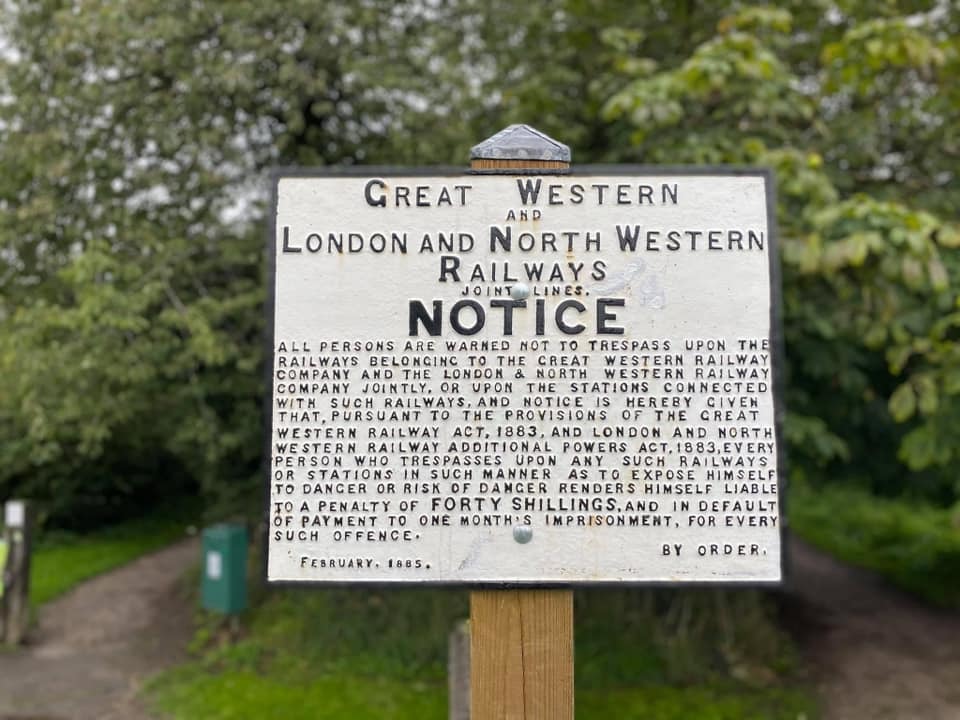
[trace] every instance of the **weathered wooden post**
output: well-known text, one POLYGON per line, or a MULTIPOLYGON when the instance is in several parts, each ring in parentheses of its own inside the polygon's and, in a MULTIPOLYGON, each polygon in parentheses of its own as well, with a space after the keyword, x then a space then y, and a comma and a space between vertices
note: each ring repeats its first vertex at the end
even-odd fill
POLYGON ((471 720, 570 720, 574 708, 572 587, 600 584, 773 584, 781 581, 780 446, 778 267, 773 235, 771 175, 753 168, 570 167, 570 149, 526 125, 511 126, 473 148, 469 173, 457 168, 350 168, 282 171, 276 176, 270 252, 267 581, 315 584, 455 585, 471 591, 471 720))
MULTIPOLYGON (((574 713, 573 591, 566 589, 554 590, 477 590, 470 594, 471 714, 475 720, 514 718, 521 720, 572 720, 574 713)), ((569 147, 525 125, 511 126, 471 149, 470 170, 479 174, 543 175, 568 173, 572 161, 569 147)), ((518 542, 529 541, 529 536, 516 537, 518 542)))
POLYGON ((4 535, 7 548, 7 556, 3 574, 3 596, 0 602, 0 615, 2 615, 3 641, 9 645, 19 645, 25 637, 28 629, 30 616, 29 604, 30 565, 32 538, 32 510, 29 503, 23 500, 9 500, 4 507, 4 535))

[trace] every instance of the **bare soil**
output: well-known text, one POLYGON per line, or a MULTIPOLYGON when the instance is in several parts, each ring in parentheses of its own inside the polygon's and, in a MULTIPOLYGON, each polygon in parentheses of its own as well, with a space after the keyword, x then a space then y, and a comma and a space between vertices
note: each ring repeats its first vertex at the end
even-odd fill
POLYGON ((44 606, 24 648, 14 651, 0 651, 0 720, 146 720, 150 717, 136 698, 146 678, 183 660, 192 629, 192 609, 184 582, 185 571, 200 558, 197 539, 184 541, 82 584, 63 597, 44 606))
POLYGON ((788 577, 788 617, 821 699, 824 720, 960 720, 960 615, 932 608, 890 586, 871 573, 844 565, 794 537, 790 543, 791 565, 788 577))

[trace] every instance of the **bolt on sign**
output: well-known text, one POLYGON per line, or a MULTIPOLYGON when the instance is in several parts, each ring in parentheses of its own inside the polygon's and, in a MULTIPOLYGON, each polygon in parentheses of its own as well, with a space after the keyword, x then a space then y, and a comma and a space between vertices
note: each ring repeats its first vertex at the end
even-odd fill
POLYGON ((654 170, 624 167, 580 168, 568 175, 470 175, 461 171, 354 169, 321 175, 281 174, 276 178, 271 280, 270 430, 268 580, 337 583, 560 584, 695 582, 778 582, 781 578, 780 471, 778 369, 778 277, 769 173, 758 170, 654 170))

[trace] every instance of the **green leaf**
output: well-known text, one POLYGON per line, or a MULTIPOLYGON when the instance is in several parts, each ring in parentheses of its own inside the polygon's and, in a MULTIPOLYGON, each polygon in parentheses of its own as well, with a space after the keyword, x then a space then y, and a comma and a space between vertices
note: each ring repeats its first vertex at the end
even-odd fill
POLYGON ((900 457, 911 470, 918 471, 923 470, 938 462, 941 458, 942 454, 932 430, 929 426, 925 425, 913 430, 904 437, 899 453, 900 457))
POLYGON ((915 378, 914 383, 916 388, 917 404, 920 412, 924 415, 931 415, 937 410, 939 402, 937 392, 937 386, 933 378, 928 373, 915 378))
POLYGON ((893 418, 899 422, 904 422, 915 414, 917 403, 917 398, 912 384, 908 382, 900 385, 893 393, 889 399, 888 408, 893 418))
POLYGON ((938 291, 946 290, 949 286, 949 277, 947 269, 941 261, 939 257, 933 255, 928 262, 927 267, 932 287, 938 291))

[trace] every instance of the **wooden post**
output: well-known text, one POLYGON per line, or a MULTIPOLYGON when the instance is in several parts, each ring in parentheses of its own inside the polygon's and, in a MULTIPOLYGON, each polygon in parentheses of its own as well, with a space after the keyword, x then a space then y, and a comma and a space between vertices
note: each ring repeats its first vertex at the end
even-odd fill
POLYGON ((7 645, 17 645, 23 642, 29 625, 29 591, 32 524, 32 512, 28 502, 20 500, 11 500, 6 503, 4 515, 5 521, 4 535, 7 546, 7 557, 3 573, 4 592, 0 606, 0 614, 2 614, 3 640, 7 645))
MULTIPOLYGON (((573 593, 569 590, 486 590, 472 592, 470 597, 471 685, 471 720, 572 720, 574 712, 573 613, 573 593)), ((471 152, 471 169, 477 173, 501 174, 513 171, 519 174, 568 173, 570 166, 570 149, 527 125, 513 125, 474 147, 471 152)))
POLYGON ((573 592, 568 590, 491 590, 471 592, 471 720, 572 720, 574 715, 573 592))

